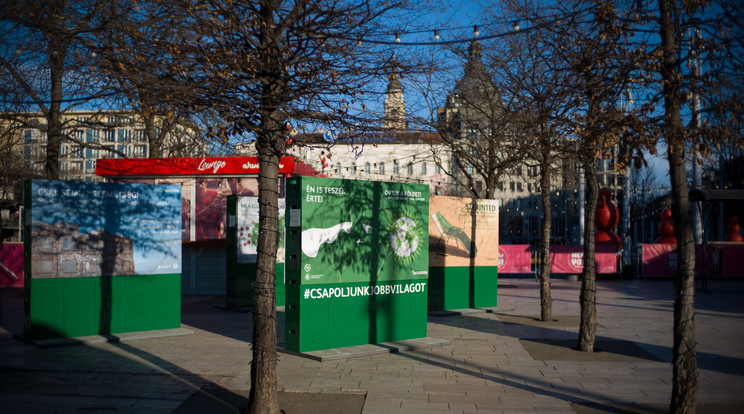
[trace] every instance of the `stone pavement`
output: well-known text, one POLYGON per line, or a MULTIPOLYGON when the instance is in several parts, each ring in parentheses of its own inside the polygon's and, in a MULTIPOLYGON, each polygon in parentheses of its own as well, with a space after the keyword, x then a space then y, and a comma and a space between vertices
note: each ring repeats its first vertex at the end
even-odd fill
MULTIPOLYGON (((580 282, 553 280, 552 289, 554 322, 544 323, 533 320, 539 313, 539 287, 533 279, 500 279, 498 308, 445 316, 428 316, 428 336, 451 341, 450 345, 322 362, 296 355, 279 353, 279 384, 286 412, 355 412, 372 413, 633 413, 666 412, 671 393, 672 281, 600 281, 597 287, 598 314, 597 353, 587 356, 571 349, 578 332, 580 282), (315 398, 314 405, 290 400, 302 397, 315 398), (341 397, 352 398, 343 407, 341 397)), ((0 324, 0 413, 147 413, 232 412, 243 403, 249 386, 251 313, 219 310, 223 297, 183 296, 182 326, 194 334, 119 342, 40 348, 12 338, 12 334, 22 332, 22 298, 18 291, 3 290, 0 324)), ((696 292, 696 331, 700 385, 698 413, 744 412, 744 281, 710 281, 709 292, 696 292)))

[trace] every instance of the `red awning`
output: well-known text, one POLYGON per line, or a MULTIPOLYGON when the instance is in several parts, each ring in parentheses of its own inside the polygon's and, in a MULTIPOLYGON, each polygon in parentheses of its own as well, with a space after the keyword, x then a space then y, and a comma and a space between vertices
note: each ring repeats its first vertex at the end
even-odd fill
MULTIPOLYGON (((137 158, 115 159, 98 159, 96 166, 96 175, 101 176, 161 176, 184 175, 205 175, 209 176, 230 175, 257 175, 259 171, 258 157, 196 157, 194 158, 137 158)), ((295 157, 281 157, 279 168, 279 174, 292 174, 295 169, 295 157)))

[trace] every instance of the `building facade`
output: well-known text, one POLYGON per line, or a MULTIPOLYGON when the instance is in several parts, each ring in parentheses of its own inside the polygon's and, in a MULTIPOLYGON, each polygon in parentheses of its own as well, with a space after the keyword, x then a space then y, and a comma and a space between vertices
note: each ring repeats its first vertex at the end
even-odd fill
MULTIPOLYGON (((68 111, 63 114, 63 138, 60 150, 60 180, 99 181, 95 174, 96 160, 100 158, 144 158, 149 156, 150 144, 144 123, 135 113, 119 111, 68 111)), ((27 126, 19 129, 22 139, 19 144, 22 158, 28 171, 42 177, 46 158, 47 135, 45 118, 40 115, 28 115, 27 126)), ((208 148, 198 142, 196 128, 183 124, 173 124, 168 131, 155 130, 156 135, 164 134, 162 153, 164 157, 206 155, 208 148)))

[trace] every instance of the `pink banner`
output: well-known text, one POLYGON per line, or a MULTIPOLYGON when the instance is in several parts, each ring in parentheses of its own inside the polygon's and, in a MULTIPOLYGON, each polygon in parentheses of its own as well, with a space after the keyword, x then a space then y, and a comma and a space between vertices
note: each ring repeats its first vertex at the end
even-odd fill
POLYGON ((7 242, 0 245, 0 286, 15 286, 19 287, 23 286, 24 267, 23 248, 23 243, 7 243, 7 242))
POLYGON ((506 273, 531 273, 531 250, 530 245, 499 245, 498 272, 499 274, 506 273))
MULTIPOLYGON (((676 245, 670 244, 643 244, 642 249, 642 265, 641 274, 646 277, 660 276, 665 277, 674 277, 677 266, 677 258, 676 245)), ((722 266, 722 277, 744 277, 744 244, 713 243, 708 245, 706 260, 706 275, 713 275, 713 256, 715 250, 721 250, 722 266)), ((702 245, 695 245, 695 270, 696 276, 702 276, 702 245)))
POLYGON ((744 277, 744 243, 738 243, 736 244, 721 244, 723 261, 722 276, 727 277, 744 277))
MULTIPOLYGON (((560 273, 577 274, 583 271, 583 245, 554 245, 550 247, 550 253, 551 273, 562 274, 560 273)), ((597 245, 595 255, 596 273, 613 273, 617 272, 617 249, 613 246, 605 246, 597 245)))

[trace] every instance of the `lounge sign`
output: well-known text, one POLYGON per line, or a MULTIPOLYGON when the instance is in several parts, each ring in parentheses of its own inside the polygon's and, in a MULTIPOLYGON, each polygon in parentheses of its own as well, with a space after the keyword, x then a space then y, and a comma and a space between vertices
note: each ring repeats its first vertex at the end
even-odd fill
MULTIPOLYGON (((141 158, 119 159, 98 159, 96 166, 96 175, 103 176, 141 176, 164 175, 230 175, 259 174, 258 157, 200 157, 188 158, 182 157, 180 158, 141 158)), ((282 157, 279 166, 279 174, 290 174, 294 172, 294 157, 282 157)))

